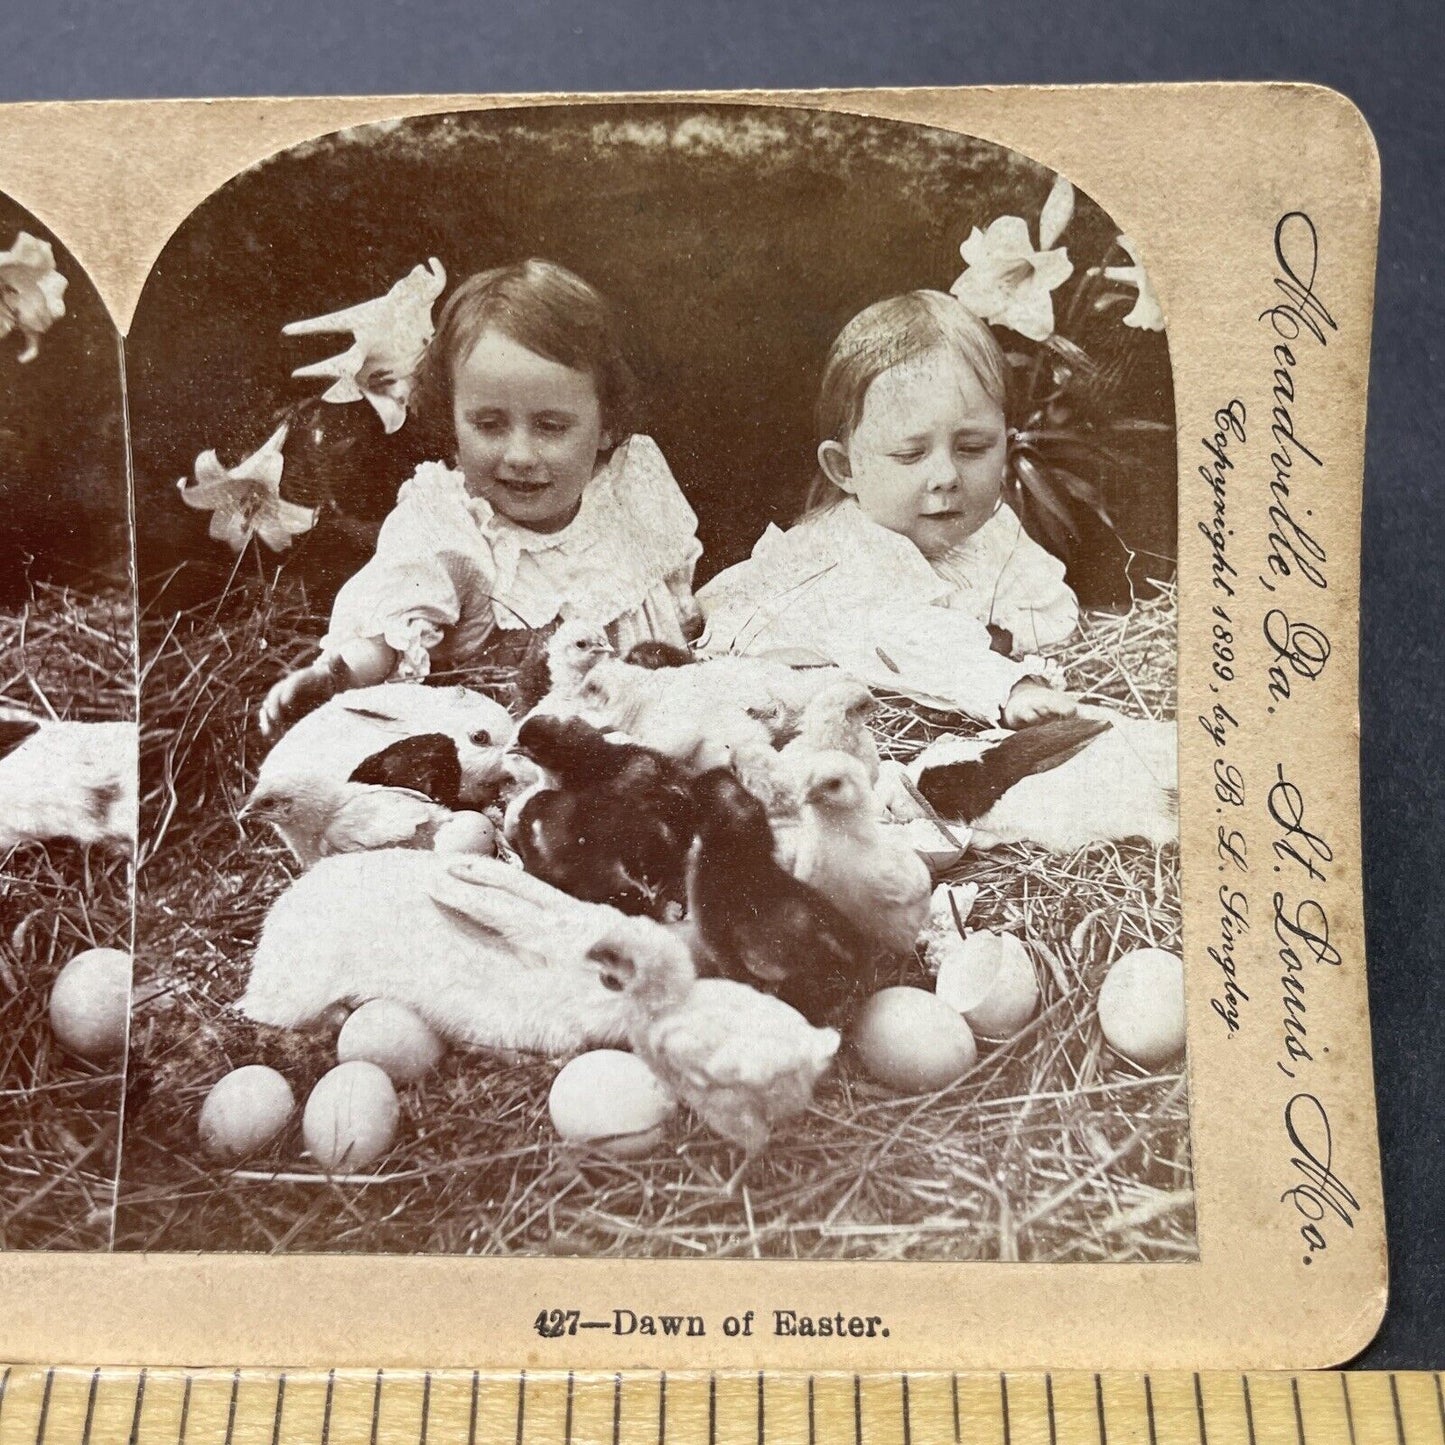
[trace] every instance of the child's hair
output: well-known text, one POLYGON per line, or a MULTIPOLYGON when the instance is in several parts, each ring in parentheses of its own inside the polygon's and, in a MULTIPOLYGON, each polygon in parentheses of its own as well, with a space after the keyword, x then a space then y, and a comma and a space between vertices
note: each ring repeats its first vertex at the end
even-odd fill
MULTIPOLYGON (((877 301, 853 317, 836 336, 825 362, 816 411, 818 443, 830 440, 845 444, 860 421, 868 388, 884 371, 938 350, 947 350, 972 369, 987 395, 1001 407, 1005 407, 1007 367, 1003 352, 989 327, 953 296, 937 291, 919 290, 877 301)), ((803 515, 819 512, 842 500, 844 495, 819 468, 814 476, 804 504, 803 515)))
POLYGON ((533 259, 476 273, 462 282, 445 302, 434 335, 416 372, 412 401, 423 426, 439 440, 453 437, 453 387, 455 370, 487 330, 493 330, 546 359, 590 375, 597 391, 603 431, 617 444, 634 430, 637 382, 622 353, 614 309, 596 289, 567 268, 545 260, 533 259))

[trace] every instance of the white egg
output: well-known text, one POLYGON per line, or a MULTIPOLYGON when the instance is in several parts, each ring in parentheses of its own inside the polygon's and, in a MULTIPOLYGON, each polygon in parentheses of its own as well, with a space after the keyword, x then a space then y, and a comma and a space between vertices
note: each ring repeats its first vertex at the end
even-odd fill
POLYGON ((109 948, 96 948, 77 955, 62 968, 53 985, 50 1000, 50 1023, 55 1035, 66 1051, 93 1062, 108 1059, 121 1052, 126 1041, 133 959, 125 951, 109 948))
POLYGON ((313 1088, 303 1113, 303 1135, 306 1146, 317 1164, 330 1173, 357 1171, 388 1150, 396 1136, 400 1111, 395 1089, 384 1070, 365 1060, 351 1060, 329 1071, 313 1088))
POLYGON ((642 1060, 624 1050, 602 1049, 582 1054, 568 1062, 554 1079, 547 1104, 554 1127, 561 1138, 572 1142, 604 1144, 611 1152, 628 1156, 649 1151, 661 1137, 661 1128, 677 1109, 675 1097, 642 1060))
POLYGON ((497 848, 497 829, 491 819, 479 812, 461 811, 439 826, 433 840, 434 851, 441 853, 467 853, 493 856, 497 848))
POLYGON ((1122 956, 1111 966, 1101 988, 1098 1003, 1098 1017, 1105 1038, 1114 1050, 1150 1070, 1164 1064, 1182 1052, 1186 1038, 1183 967, 1181 957, 1162 950, 1146 947, 1122 956))
POLYGON ((1012 934, 978 930, 961 937, 954 931, 929 935, 925 952, 938 965, 935 993, 959 1011, 975 1033, 989 1039, 1007 1039, 1018 1033, 1035 1015, 1040 997, 1035 968, 1022 941, 1012 934))
POLYGON ((263 1148, 285 1127, 295 1110, 295 1097, 287 1080, 276 1070, 260 1065, 248 1065, 227 1074, 212 1087, 202 1107, 199 1120, 199 1135, 206 1153, 222 1158, 237 1159, 263 1148))
POLYGON ((977 1048, 969 1026, 955 1009, 926 990, 898 985, 882 990, 867 1001, 854 1020, 851 1036, 852 1046, 872 1078, 901 1093, 928 1093, 944 1087, 967 1072, 977 1060, 977 1048))
POLYGON ((404 1085, 420 1079, 437 1066, 445 1047, 424 1021, 407 1006, 388 999, 375 999, 360 1006, 342 1025, 337 1042, 337 1056, 340 1063, 363 1060, 379 1066, 396 1085, 404 1085))

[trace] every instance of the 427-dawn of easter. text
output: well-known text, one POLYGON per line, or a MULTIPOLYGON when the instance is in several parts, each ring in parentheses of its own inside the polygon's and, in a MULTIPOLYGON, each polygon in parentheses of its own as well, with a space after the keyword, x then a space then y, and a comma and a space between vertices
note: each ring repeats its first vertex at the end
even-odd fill
MULTIPOLYGON (((738 1315, 726 1315, 716 1324, 726 1338, 750 1337, 757 1333, 769 1333, 777 1337, 887 1339, 891 1334, 881 1315, 846 1315, 840 1311, 813 1315, 792 1309, 766 1310, 760 1322, 757 1311, 750 1309, 738 1315)), ((558 1339, 588 1331, 604 1331, 616 1335, 704 1337, 709 1333, 708 1322, 698 1314, 651 1314, 618 1307, 595 1319, 584 1319, 579 1310, 542 1309, 533 1322, 533 1330, 544 1339, 558 1339)))

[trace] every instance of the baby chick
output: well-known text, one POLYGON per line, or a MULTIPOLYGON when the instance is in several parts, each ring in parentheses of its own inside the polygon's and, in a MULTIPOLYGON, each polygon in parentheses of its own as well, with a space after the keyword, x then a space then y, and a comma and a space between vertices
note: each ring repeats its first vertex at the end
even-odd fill
POLYGON ((85 845, 102 844, 131 845, 135 838, 137 810, 137 728, 132 722, 53 721, 16 714, 0 719, 0 850, 25 842, 68 838, 85 845))
POLYGON ((450 810, 413 790, 347 781, 339 782, 320 774, 277 774, 260 781, 238 816, 244 821, 255 819, 271 823, 304 870, 329 855, 383 848, 431 848, 437 828, 453 816, 450 810))
POLYGON ((625 664, 651 670, 656 670, 692 665, 695 660, 688 649, 659 640, 649 639, 634 644, 628 651, 624 659, 625 664))
POLYGON ((516 811, 509 810, 508 839, 530 872, 580 899, 609 903, 627 913, 661 916, 680 908, 684 892, 685 857, 693 835, 695 811, 687 777, 673 761, 645 747, 610 741, 584 720, 537 714, 524 720, 511 747, 550 775, 556 786, 535 791, 516 811))
POLYGON ((569 619, 561 623, 548 640, 542 653, 544 678, 539 675, 534 678, 526 665, 520 672, 516 684, 519 700, 524 707, 539 712, 564 716, 574 715, 580 711, 579 692, 585 680, 602 658, 615 658, 615 652, 603 628, 589 623, 569 619))
POLYGON ((826 896, 854 925, 879 947, 897 956, 913 949, 928 916, 932 882, 928 867, 908 843, 889 836, 879 820, 863 764, 845 752, 827 751, 811 755, 802 774, 802 821, 792 841, 791 873, 826 896))
POLYGON ((688 913, 703 948, 719 972, 773 992, 817 1024, 843 1012, 869 984, 875 950, 867 937, 821 894, 780 867, 774 857, 774 838, 764 806, 729 770, 716 769, 693 781, 693 792, 698 808, 698 840, 689 858, 687 880, 688 913))
POLYGON ((814 1027, 795 1009, 742 983, 721 979, 695 979, 693 964, 681 939, 666 930, 638 928, 639 921, 623 920, 604 933, 588 952, 605 987, 621 992, 630 1007, 625 1028, 634 1051, 716 1133, 755 1154, 765 1146, 775 1126, 805 1112, 816 1085, 837 1054, 841 1037, 835 1029, 814 1027))
POLYGON ((857 759, 864 767, 868 786, 877 785, 880 769, 880 757, 875 739, 867 723, 878 709, 878 701, 867 686, 851 678, 844 677, 823 687, 802 711, 798 735, 781 750, 786 757, 795 757, 808 752, 841 751, 857 759))

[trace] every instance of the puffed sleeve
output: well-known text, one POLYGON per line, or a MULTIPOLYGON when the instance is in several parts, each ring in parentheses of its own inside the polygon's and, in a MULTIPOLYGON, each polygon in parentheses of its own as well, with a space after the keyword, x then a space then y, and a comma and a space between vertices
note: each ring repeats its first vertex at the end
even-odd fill
POLYGON ((487 590, 485 559, 460 476, 437 463, 424 464, 401 489, 396 506, 383 523, 373 558, 340 588, 333 607, 330 628, 321 646, 328 655, 353 638, 380 638, 399 655, 397 678, 425 678, 430 668, 430 652, 461 619, 471 596, 487 590))
POLYGON ((1031 538, 1019 524, 1018 537, 1001 572, 994 612, 995 620, 1012 634, 1016 652, 1037 651, 1068 640, 1078 628, 1079 615, 1077 598, 1065 581, 1065 565, 1031 538))
POLYGON ((639 433, 625 442, 626 453, 618 472, 616 492, 630 523, 630 544, 634 554, 658 580, 685 574, 690 588, 692 571, 703 550, 696 534, 698 518, 682 492, 655 440, 639 433))

